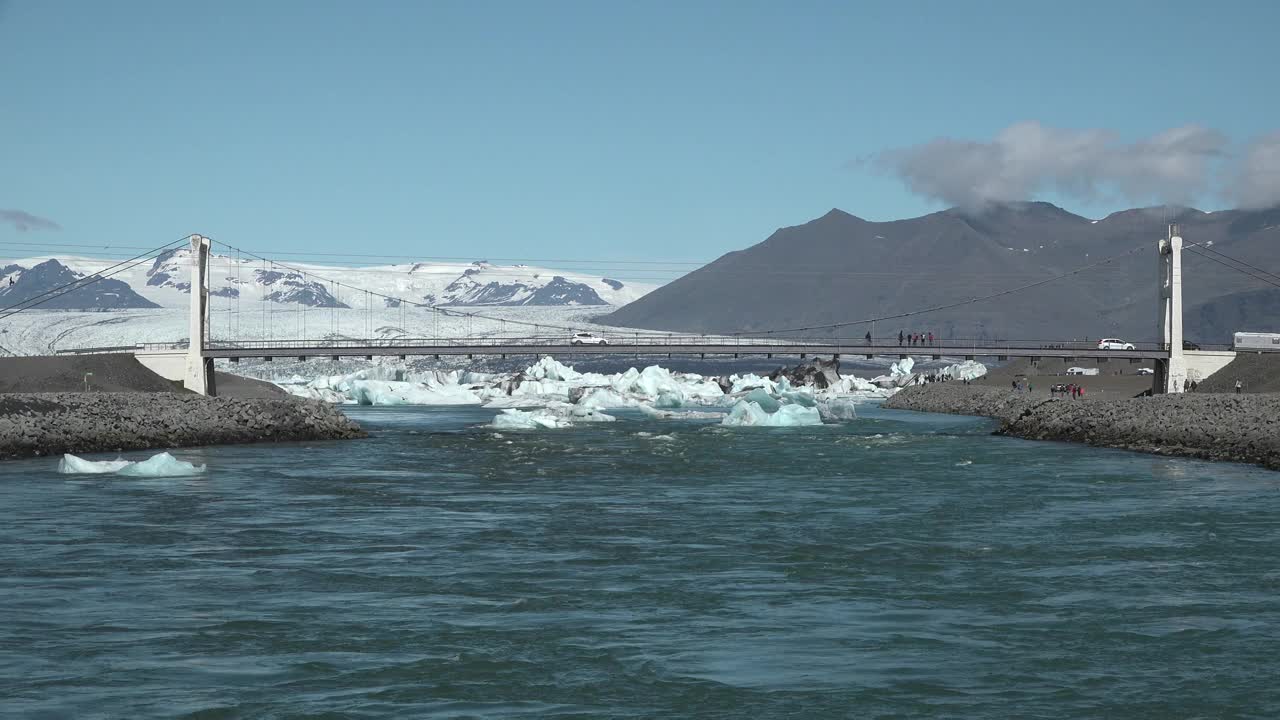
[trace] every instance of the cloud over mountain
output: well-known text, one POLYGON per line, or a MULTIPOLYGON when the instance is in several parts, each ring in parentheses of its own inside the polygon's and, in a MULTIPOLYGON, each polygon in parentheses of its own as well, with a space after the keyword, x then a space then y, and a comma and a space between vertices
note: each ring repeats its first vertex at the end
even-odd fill
POLYGON ((1227 195, 1242 208, 1262 208, 1280 205, 1280 131, 1275 131, 1256 140, 1247 147, 1233 170, 1227 188, 1227 195))
POLYGON ((1227 140, 1220 132, 1195 125, 1174 128, 1135 142, 1123 142, 1115 132, 1099 129, 1082 130, 1054 128, 1033 121, 1019 123, 1002 130, 990 142, 941 138, 919 145, 885 151, 868 159, 873 168, 900 178, 912 192, 956 206, 977 207, 994 202, 1025 200, 1047 191, 1087 202, 1115 195, 1131 202, 1155 201, 1185 204, 1207 188, 1212 163, 1226 152, 1227 140))

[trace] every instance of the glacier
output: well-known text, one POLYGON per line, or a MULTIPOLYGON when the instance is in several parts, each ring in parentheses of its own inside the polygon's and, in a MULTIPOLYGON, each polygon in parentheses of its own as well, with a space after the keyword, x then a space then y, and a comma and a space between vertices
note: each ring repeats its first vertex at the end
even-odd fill
POLYGON ((205 464, 197 465, 177 459, 168 452, 162 452, 142 461, 132 461, 120 459, 108 461, 95 461, 87 460, 71 454, 64 454, 58 465, 58 472, 62 474, 113 474, 129 477, 169 477, 202 474, 207 470, 205 464))

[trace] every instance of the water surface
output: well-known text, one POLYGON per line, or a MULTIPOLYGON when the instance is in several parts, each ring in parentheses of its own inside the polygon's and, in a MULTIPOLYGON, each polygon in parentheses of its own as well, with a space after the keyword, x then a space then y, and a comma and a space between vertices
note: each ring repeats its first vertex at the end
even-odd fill
POLYGON ((862 405, 863 418, 848 425, 790 429, 745 429, 639 419, 569 430, 497 433, 483 427, 493 410, 361 407, 350 411, 375 433, 366 441, 181 450, 175 455, 210 467, 203 477, 151 479, 57 475, 53 459, 0 463, 0 716, 33 718, 554 717, 800 717, 1131 718, 1280 717, 1276 654, 1280 644, 1280 474, 1248 467, 993 437, 985 420, 891 412, 862 405))

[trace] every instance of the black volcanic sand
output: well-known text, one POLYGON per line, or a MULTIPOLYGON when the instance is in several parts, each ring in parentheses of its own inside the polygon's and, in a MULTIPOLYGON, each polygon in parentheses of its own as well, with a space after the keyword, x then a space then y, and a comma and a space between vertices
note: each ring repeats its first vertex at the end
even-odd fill
POLYGON ((955 382, 906 388, 884 402, 885 408, 994 417, 1002 423, 998 433, 1027 439, 1066 441, 1159 454, 1256 464, 1280 471, 1280 396, 1257 394, 1230 395, 1193 393, 1122 399, 1048 399, 997 387, 966 386, 955 382))
POLYGON ((1050 386, 1060 383, 1074 383, 1084 387, 1086 398, 1097 397, 1111 399, 1133 397, 1151 389, 1153 380, 1151 375, 1137 375, 1137 368, 1153 368, 1153 361, 1133 364, 1125 360, 1110 360, 1106 362, 1099 362, 1095 359, 1078 358, 1070 361, 1046 357, 1033 364, 1028 358, 1019 358, 997 367, 990 367, 987 375, 971 383, 974 385, 1010 389, 1012 380, 1025 378, 1029 381, 1031 394, 1042 399, 1051 397, 1050 386), (1096 368, 1100 371, 1097 376, 1067 375, 1066 370, 1072 367, 1096 368))
MULTIPOLYGON (((185 392, 179 383, 171 382, 149 370, 129 354, 97 354, 91 355, 0 357, 0 393, 84 392, 87 372, 93 374, 88 379, 90 392, 185 392)), ((216 392, 221 396, 247 398, 284 397, 287 393, 274 384, 221 372, 215 372, 216 392)))
POLYGON ((1280 353, 1239 353, 1231 363, 1199 384, 1196 393, 1234 393, 1234 385, 1238 378, 1243 384, 1242 393, 1280 393, 1280 353))
POLYGON ((288 397, 277 399, 248 399, 172 393, 80 393, 15 393, 0 395, 0 459, 40 456, 242 443, 347 439, 367 437, 361 427, 328 403, 288 397))

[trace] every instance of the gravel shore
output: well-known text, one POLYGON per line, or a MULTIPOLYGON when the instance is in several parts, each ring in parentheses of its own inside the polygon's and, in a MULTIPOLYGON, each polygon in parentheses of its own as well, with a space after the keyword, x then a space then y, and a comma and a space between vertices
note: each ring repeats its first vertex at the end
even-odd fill
POLYGON ((367 437, 359 425, 327 403, 289 398, 249 399, 152 392, 124 392, 120 393, 17 393, 0 395, 0 459, 40 456, 241 443, 346 439, 367 437))
POLYGON ((883 402, 884 408, 993 417, 1001 422, 1000 434, 1029 439, 1065 441, 1144 452, 1255 464, 1280 471, 1280 396, 1188 394, 1121 399, 1051 400, 1005 389, 946 383, 907 388, 883 402))

